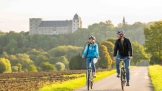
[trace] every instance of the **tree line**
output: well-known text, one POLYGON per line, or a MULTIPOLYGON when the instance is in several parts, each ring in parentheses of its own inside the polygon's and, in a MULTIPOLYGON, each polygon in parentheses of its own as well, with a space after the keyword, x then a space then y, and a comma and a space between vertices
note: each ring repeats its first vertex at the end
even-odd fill
POLYGON ((2 64, 0 64, 1 68, 4 67, 9 67, 7 66, 8 64, 11 69, 10 70, 6 69, 2 71, 0 71, 0 73, 7 72, 11 72, 11 70, 14 72, 23 72, 21 71, 29 72, 46 71, 55 71, 68 70, 69 68, 69 60, 74 56, 77 54, 80 54, 83 49, 82 47, 68 46, 59 46, 54 48, 53 48, 45 52, 46 51, 40 50, 32 49, 29 51, 25 53, 9 54, 7 52, 3 52, 1 56, 0 62, 4 63, 2 64))
POLYGON ((115 40, 116 35, 116 31, 121 29, 125 31, 125 36, 131 40, 132 42, 133 47, 134 57, 132 64, 135 65, 139 62, 144 59, 149 59, 150 55, 147 54, 144 47, 144 46, 141 45, 144 44, 146 35, 146 33, 144 37, 144 33, 143 28, 148 27, 152 24, 154 24, 152 22, 148 23, 135 22, 134 24, 126 24, 124 25, 120 23, 118 26, 114 26, 110 20, 107 21, 93 24, 88 26, 88 28, 81 28, 76 31, 72 34, 49 35, 31 35, 30 36, 28 32, 23 32, 23 31, 19 33, 13 31, 7 32, 9 33, 1 32, 0 33, 0 52, 1 58, 6 58, 2 60, 9 60, 9 61, 11 65, 11 70, 14 71, 29 71, 33 70, 38 71, 44 71, 48 69, 50 70, 48 71, 55 70, 60 70, 77 69, 81 69, 85 68, 84 65, 77 68, 76 65, 80 62, 82 62, 78 65, 85 61, 72 61, 75 60, 85 60, 80 58, 80 56, 86 43, 87 40, 88 42, 88 36, 93 35, 97 38, 97 42, 99 45, 99 49, 101 58, 98 62, 97 66, 101 68, 105 68, 114 67, 115 63, 112 59, 113 48, 115 40), (42 69, 45 68, 47 69, 42 69))

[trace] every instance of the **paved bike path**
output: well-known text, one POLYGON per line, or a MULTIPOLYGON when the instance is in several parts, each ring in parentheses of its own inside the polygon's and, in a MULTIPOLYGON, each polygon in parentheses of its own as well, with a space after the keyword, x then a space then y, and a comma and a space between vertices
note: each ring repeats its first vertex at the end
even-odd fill
MULTIPOLYGON (((129 88, 128 86, 125 87, 125 91, 153 91, 153 88, 151 84, 150 79, 148 75, 148 71, 147 67, 138 67, 130 69, 130 75, 131 73, 130 80, 130 84, 129 88)), ((114 75, 107 77, 99 81, 95 82, 92 90, 89 91, 122 91, 121 88, 120 78, 117 78, 115 73, 114 75)), ((85 85, 84 87, 74 90, 75 91, 87 91, 87 87, 85 85)))

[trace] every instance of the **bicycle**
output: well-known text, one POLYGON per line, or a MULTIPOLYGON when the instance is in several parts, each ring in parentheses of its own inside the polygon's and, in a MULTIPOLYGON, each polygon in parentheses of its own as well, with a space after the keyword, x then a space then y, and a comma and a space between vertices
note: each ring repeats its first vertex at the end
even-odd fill
POLYGON ((121 86, 123 91, 124 91, 124 89, 126 82, 126 72, 124 59, 125 60, 128 58, 121 59, 117 58, 121 61, 121 73, 120 71, 121 75, 120 78, 121 76, 121 86))
POLYGON ((92 72, 92 65, 91 66, 92 62, 94 62, 94 64, 97 62, 97 59, 95 58, 90 62, 87 75, 89 76, 87 77, 87 88, 89 90, 90 88, 92 89, 93 88, 93 81, 94 81, 93 72, 92 72), (95 61, 95 62, 94 61, 95 61))

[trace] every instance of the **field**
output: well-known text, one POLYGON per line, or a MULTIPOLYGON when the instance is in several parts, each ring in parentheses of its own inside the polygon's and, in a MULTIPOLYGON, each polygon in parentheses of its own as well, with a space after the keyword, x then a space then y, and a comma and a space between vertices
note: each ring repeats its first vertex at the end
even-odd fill
MULTIPOLYGON (((40 89, 41 88, 46 85, 46 86, 52 84, 57 83, 61 83, 65 81, 84 77, 85 79, 85 75, 82 73, 85 73, 85 70, 74 70, 72 71, 68 71, 48 72, 44 72, 28 73, 8 73, 0 74, 0 91, 36 91, 40 89)), ((104 69, 106 70, 98 70, 98 72, 100 72, 108 70, 109 69, 104 69)))
POLYGON ((151 78, 151 81, 153 85, 154 91, 162 91, 162 66, 156 65, 152 66, 149 66, 149 74, 151 78))

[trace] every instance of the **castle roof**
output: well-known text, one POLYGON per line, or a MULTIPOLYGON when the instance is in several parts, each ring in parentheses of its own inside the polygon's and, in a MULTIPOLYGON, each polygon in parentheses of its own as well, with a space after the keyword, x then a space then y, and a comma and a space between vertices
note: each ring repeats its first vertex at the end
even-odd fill
POLYGON ((73 18, 74 19, 79 19, 79 18, 78 14, 75 14, 73 18))
POLYGON ((40 25, 38 26, 41 27, 66 27, 68 24, 69 23, 71 22, 67 20, 64 21, 42 21, 40 25))

